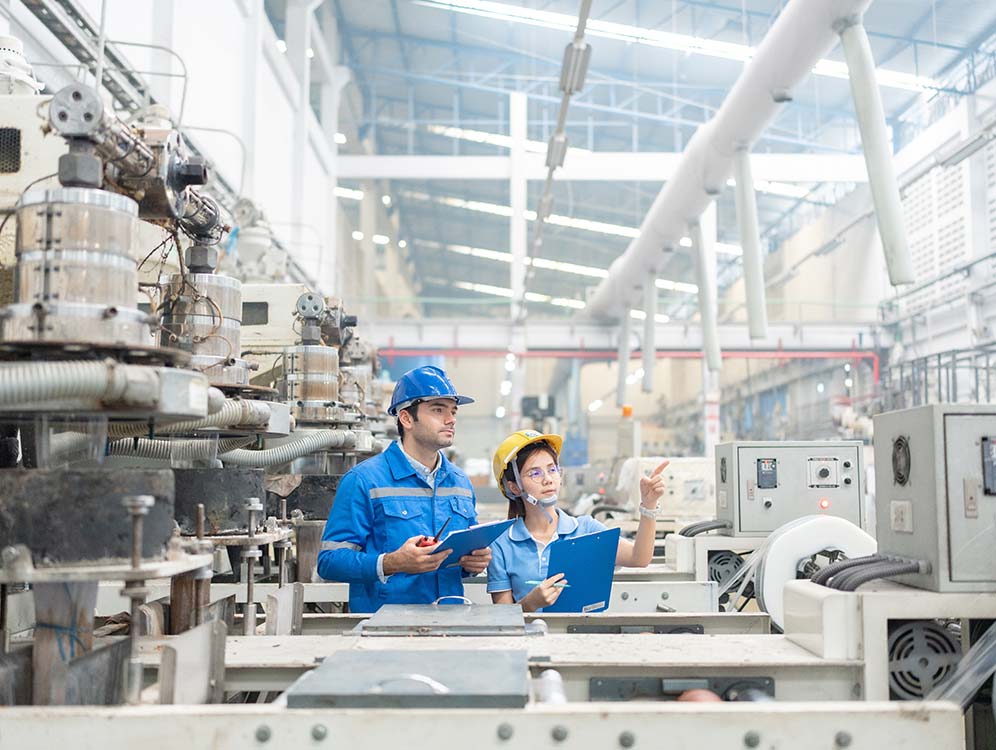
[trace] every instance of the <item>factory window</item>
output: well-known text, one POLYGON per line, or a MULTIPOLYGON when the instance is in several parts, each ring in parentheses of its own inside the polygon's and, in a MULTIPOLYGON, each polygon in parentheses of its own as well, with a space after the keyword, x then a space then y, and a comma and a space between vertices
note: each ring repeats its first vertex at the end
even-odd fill
POLYGON ((20 171, 21 167, 21 134, 19 129, 15 128, 0 128, 0 173, 16 173, 20 171))

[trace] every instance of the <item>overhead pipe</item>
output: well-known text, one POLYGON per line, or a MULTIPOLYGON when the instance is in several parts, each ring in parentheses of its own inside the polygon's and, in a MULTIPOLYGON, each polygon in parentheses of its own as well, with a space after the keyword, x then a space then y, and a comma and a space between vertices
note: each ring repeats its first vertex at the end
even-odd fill
POLYGON ((736 210, 741 244, 743 252, 742 258, 749 333, 751 339, 766 339, 767 335, 766 293, 760 242, 757 204, 749 152, 745 147, 737 151, 734 161, 736 210))
POLYGON ((653 393, 655 365, 656 343, 656 315, 658 299, 658 294, 656 286, 656 276, 652 275, 644 282, 644 308, 645 312, 644 331, 642 346, 643 375, 642 382, 642 392, 647 393, 653 393))
POLYGON ((719 371, 722 365, 722 356, 719 342, 717 306, 717 289, 715 251, 714 242, 706 242, 701 224, 696 221, 690 228, 698 286, 698 302, 703 342, 703 349, 708 369, 714 372, 719 371))
POLYGON ((792 96, 792 91, 810 75, 812 67, 832 49, 837 40, 834 24, 843 19, 860 16, 873 0, 808 0, 786 4, 713 119, 699 127, 685 148, 674 174, 658 195, 641 225, 639 235, 610 267, 608 277, 602 281, 586 309, 586 315, 598 318, 614 318, 620 309, 631 304, 631 280, 646 277, 657 264, 661 248, 678 245, 689 223, 697 219, 720 192, 732 173, 735 153, 753 144, 792 96))
POLYGON ((629 361, 631 352, 630 347, 630 322, 631 318, 629 308, 626 307, 620 320, 617 359, 618 370, 617 375, 616 405, 621 408, 626 402, 626 391, 629 361))
POLYGON ((893 285, 915 283, 915 274, 904 224, 904 217, 890 139, 886 127, 886 121, 880 92, 875 77, 875 64, 868 36, 862 24, 860 13, 837 20, 834 26, 840 37, 849 74, 849 80, 860 132, 875 212, 890 280, 893 285))

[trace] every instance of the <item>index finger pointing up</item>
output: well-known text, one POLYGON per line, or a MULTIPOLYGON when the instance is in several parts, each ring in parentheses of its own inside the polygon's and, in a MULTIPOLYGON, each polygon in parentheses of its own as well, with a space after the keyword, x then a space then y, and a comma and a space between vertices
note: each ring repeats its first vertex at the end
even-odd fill
POLYGON ((660 463, 651 474, 652 477, 656 477, 669 465, 670 461, 666 459, 660 463))

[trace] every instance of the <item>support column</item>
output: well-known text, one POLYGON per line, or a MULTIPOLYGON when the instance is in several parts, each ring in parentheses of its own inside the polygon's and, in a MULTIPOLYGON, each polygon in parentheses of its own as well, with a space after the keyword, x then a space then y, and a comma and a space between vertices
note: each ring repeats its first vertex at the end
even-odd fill
POLYGON ((852 96, 858 121, 877 221, 891 284, 896 285, 914 283, 915 275, 904 224, 904 218, 889 136, 879 89, 875 76, 875 64, 869 40, 860 17, 850 17, 836 22, 834 28, 840 35, 848 70, 852 96))
POLYGON ((246 145, 245 154, 243 195, 253 201, 256 197, 256 141, 258 108, 255 92, 259 91, 259 63, 264 57, 262 48, 264 15, 263 0, 247 0, 246 5, 248 15, 246 21, 245 44, 242 62, 243 86, 244 94, 241 98, 242 119, 241 138, 246 145))
POLYGON ((616 404, 620 409, 626 402, 626 391, 630 351, 630 338, 631 322, 630 309, 627 307, 623 309, 619 327, 619 334, 617 360, 617 377, 616 404))
POLYGON ((644 373, 641 386, 644 393, 652 393, 653 389, 656 361, 656 320, 658 297, 658 292, 656 286, 656 276, 653 275, 644 282, 644 309, 646 317, 644 323, 644 332, 642 344, 642 364, 644 373))
POLYGON ((767 323, 766 300, 756 198, 749 151, 745 148, 737 151, 734 159, 736 208, 741 244, 749 334, 752 339, 765 339, 767 335, 767 323))
POLYGON ((363 186, 364 198, 361 202, 360 211, 360 227, 363 237, 358 244, 360 248, 360 262, 358 266, 361 270, 361 289, 357 290, 364 301, 359 305, 361 314, 371 319, 375 313, 376 304, 373 300, 376 292, 375 274, 377 249, 372 239, 377 232, 378 192, 376 182, 364 182, 363 186))
POLYGON ((707 458, 715 458, 715 448, 719 438, 720 408, 720 398, 721 394, 719 380, 719 372, 712 370, 703 360, 702 373, 703 415, 703 444, 704 450, 703 455, 707 458))
MULTIPOLYGON (((331 80, 323 82, 320 94, 321 124, 325 140, 332 156, 331 173, 326 182, 326 204, 331 207, 326 213, 325 229, 327 234, 317 273, 318 280, 326 291, 336 296, 343 296, 346 291, 343 286, 339 252, 340 214, 338 199, 335 194, 338 183, 338 157, 339 145, 334 138, 340 130, 339 115, 343 89, 352 81, 352 72, 346 66, 336 66, 331 80)), ((327 58, 334 61, 339 59, 340 40, 335 13, 330 3, 324 3, 317 12, 321 14, 320 32, 327 51, 327 58)))
POLYGON ((717 279, 715 245, 715 203, 698 221, 690 226, 690 230, 697 277, 698 293, 698 302, 705 360, 709 370, 717 371, 721 370, 721 354, 719 342, 717 318, 717 279), (705 231, 704 222, 708 224, 711 231, 705 231))
MULTIPOLYGON (((314 22, 313 13, 321 0, 287 0, 285 33, 287 49, 286 54, 298 83, 294 123, 291 174, 291 234, 294 243, 299 246, 309 240, 305 238, 305 216, 304 207, 306 165, 310 149, 308 138, 310 111, 311 59, 306 52, 311 45, 311 34, 314 22)), ((308 275, 315 275, 316 268, 307 268, 308 275)))
MULTIPOLYGON (((512 351, 518 355, 525 351, 525 337, 524 328, 525 310, 524 295, 526 272, 525 263, 528 239, 528 228, 525 216, 528 188, 525 166, 528 106, 527 94, 513 91, 509 96, 509 118, 511 142, 510 157, 510 183, 509 188, 511 212, 509 244, 512 257, 510 284, 512 294, 510 312, 512 323, 512 351)), ((521 425, 521 401, 524 394, 526 377, 526 359, 520 356, 515 369, 511 374, 510 412, 512 429, 519 429, 521 425)))

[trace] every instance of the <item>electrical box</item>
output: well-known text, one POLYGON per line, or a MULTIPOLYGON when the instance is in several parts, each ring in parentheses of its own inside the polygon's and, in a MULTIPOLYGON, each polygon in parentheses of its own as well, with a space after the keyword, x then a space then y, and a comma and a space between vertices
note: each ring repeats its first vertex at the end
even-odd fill
MULTIPOLYGON (((686 524, 715 517, 716 509, 715 478, 715 463, 712 459, 701 457, 677 457, 669 459, 670 463, 663 473, 665 484, 665 492, 659 503, 662 520, 686 524)), ((619 504, 632 510, 634 518, 639 519, 640 491, 640 478, 649 474, 665 459, 661 457, 626 458, 621 467, 616 489, 619 500, 619 504)))
POLYGON ((734 536, 765 536, 784 524, 804 516, 817 514, 841 517, 863 527, 864 503, 862 444, 857 441, 731 442, 718 445, 715 452, 716 518, 731 521, 732 527, 719 533, 734 536))
POLYGON ((931 573, 901 577, 902 583, 937 592, 996 592, 996 406, 935 404, 874 416, 875 438, 877 540, 880 553, 929 561, 931 573))

